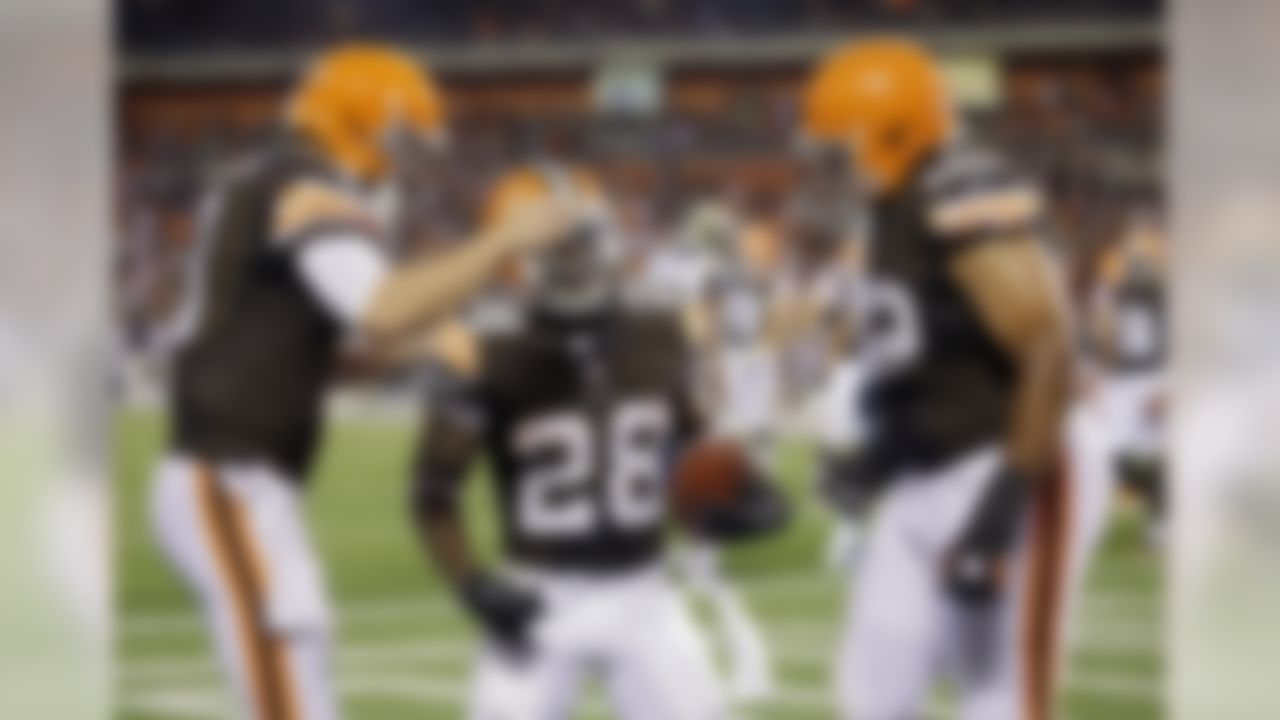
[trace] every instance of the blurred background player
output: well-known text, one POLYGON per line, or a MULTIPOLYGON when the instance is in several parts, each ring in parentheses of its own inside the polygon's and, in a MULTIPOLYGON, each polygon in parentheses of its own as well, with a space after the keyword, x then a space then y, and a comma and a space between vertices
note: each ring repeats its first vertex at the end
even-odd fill
MULTIPOLYGON (((600 212, 553 249, 527 263, 528 298, 511 322, 501 327, 472 327, 470 338, 442 357, 417 464, 414 499, 423 544, 485 634, 469 705, 476 720, 559 720, 571 717, 586 679, 601 678, 617 716, 634 720, 717 720, 728 716, 712 662, 694 620, 663 571, 663 536, 672 516, 668 504, 671 460, 702 432, 691 381, 691 359, 678 314, 634 307, 619 294, 621 256, 600 187, 584 172, 558 165, 540 165, 507 173, 494 189, 489 205, 498 209, 527 195, 588 197, 600 212), (473 556, 460 503, 462 487, 474 460, 488 457, 494 471, 506 567, 486 568, 473 556)), ((741 485, 729 504, 688 520, 709 538, 742 539, 775 530, 785 518, 785 505, 761 478, 754 476, 741 485)))
MULTIPOLYGON (((751 226, 730 202, 707 202, 694 206, 686 223, 684 241, 698 250, 697 276, 690 288, 683 310, 701 377, 702 400, 711 417, 713 434, 751 453, 755 466, 772 471, 775 463, 777 425, 780 408, 772 289, 771 242, 765 229, 751 226)), ((680 555, 692 592, 708 601, 727 663, 729 690, 735 700, 748 703, 767 699, 777 688, 767 640, 746 603, 723 570, 720 554, 715 540, 692 533, 680 555)))
MULTIPOLYGON (((786 349, 815 348, 819 362, 816 375, 801 397, 804 435, 815 444, 818 455, 815 489, 834 512, 835 517, 823 554, 823 564, 830 569, 849 568, 860 545, 864 521, 874 498, 862 497, 839 478, 848 464, 856 461, 865 441, 866 427, 862 408, 866 371, 859 353, 858 332, 859 297, 865 284, 866 209, 858 207, 854 190, 843 183, 847 172, 809 168, 819 175, 806 189, 792 197, 788 213, 788 263, 778 291, 779 347, 786 349)), ((807 158, 808 162, 823 162, 822 158, 807 158)))
POLYGON ((884 493, 861 561, 837 673, 843 714, 859 720, 906 720, 920 716, 940 678, 955 681, 960 716, 977 720, 1044 718, 1052 713, 1060 604, 1064 586, 1069 489, 1058 468, 1071 383, 1071 345, 1062 277, 1042 237, 1042 195, 997 155, 961 138, 955 108, 932 56, 905 40, 869 39, 837 50, 818 65, 804 96, 803 127, 808 139, 843 153, 872 206, 870 279, 863 305, 872 429, 867 452, 844 481, 884 493))
POLYGON ((1164 448, 1169 342, 1169 326, 1166 309, 1166 264, 1163 234, 1156 218, 1148 211, 1135 211, 1119 243, 1103 256, 1091 300, 1099 399, 1114 443, 1114 465, 1116 474, 1143 501, 1149 514, 1149 540, 1153 546, 1160 546, 1165 510, 1164 448))
POLYGON ((157 471, 152 495, 154 521, 164 551, 199 599, 226 675, 236 690, 241 716, 257 720, 322 719, 340 715, 330 672, 331 619, 325 584, 302 514, 302 495, 319 436, 325 389, 344 340, 357 337, 374 351, 393 355, 428 323, 460 304, 509 257, 558 237, 571 217, 566 207, 552 203, 528 204, 455 251, 392 268, 387 258, 396 220, 381 211, 375 197, 392 186, 398 173, 444 141, 444 114, 438 89, 416 62, 392 49, 353 45, 328 52, 313 65, 288 102, 284 135, 256 154, 231 167, 207 195, 200 224, 200 248, 192 257, 188 300, 181 315, 170 401, 170 448, 157 471))

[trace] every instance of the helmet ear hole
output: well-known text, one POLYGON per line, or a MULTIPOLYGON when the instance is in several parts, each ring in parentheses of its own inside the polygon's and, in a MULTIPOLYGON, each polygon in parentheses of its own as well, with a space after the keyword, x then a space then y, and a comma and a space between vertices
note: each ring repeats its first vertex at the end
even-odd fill
POLYGON ((864 40, 840 49, 822 61, 812 75, 806 90, 803 115, 806 133, 815 138, 834 138, 856 133, 862 140, 862 169, 869 171, 882 191, 895 188, 904 181, 923 151, 946 140, 953 122, 950 99, 936 62, 927 50, 911 42, 889 38, 864 40))
POLYGON ((900 121, 896 121, 885 128, 881 135, 881 143, 887 149, 895 153, 901 152, 905 150, 911 134, 908 123, 900 121))
POLYGON ((381 178, 389 169, 384 135, 400 123, 419 133, 440 132, 443 128, 443 108, 434 79, 412 56, 387 46, 355 44, 340 46, 319 57, 293 94, 289 104, 288 122, 305 136, 309 137, 332 162, 355 176, 365 180, 381 178))

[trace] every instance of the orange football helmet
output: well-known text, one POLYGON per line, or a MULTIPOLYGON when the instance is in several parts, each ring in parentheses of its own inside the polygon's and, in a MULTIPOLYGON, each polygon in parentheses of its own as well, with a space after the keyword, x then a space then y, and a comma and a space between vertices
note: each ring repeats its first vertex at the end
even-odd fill
POLYGON ((548 198, 557 193, 571 193, 587 202, 601 202, 603 198, 602 187, 596 178, 584 169, 549 163, 544 165, 529 165, 517 167, 506 172, 491 187, 484 205, 484 220, 487 225, 495 222, 513 207, 523 202, 548 198))
POLYGON ((622 265, 622 247, 609 219, 606 196, 599 181, 584 169, 548 163, 518 167, 504 174, 491 189, 484 208, 485 224, 496 223, 520 203, 560 196, 580 203, 589 210, 586 222, 574 230, 571 236, 547 249, 524 258, 517 271, 520 281, 527 287, 536 303, 560 313, 591 311, 609 298, 622 265))
POLYGON ((392 145, 397 133, 432 144, 442 142, 444 134, 444 109, 440 91, 432 75, 409 55, 389 47, 371 44, 341 46, 316 59, 292 95, 287 108, 287 122, 314 141, 331 160, 347 171, 362 179, 374 179, 386 174, 391 166, 392 145))
POLYGON ((802 125, 807 139, 842 147, 851 158, 860 177, 869 179, 874 192, 893 192, 903 183, 920 159, 951 136, 956 125, 952 101, 937 63, 923 47, 902 39, 877 39, 858 42, 837 50, 819 64, 810 77, 802 102, 802 125))

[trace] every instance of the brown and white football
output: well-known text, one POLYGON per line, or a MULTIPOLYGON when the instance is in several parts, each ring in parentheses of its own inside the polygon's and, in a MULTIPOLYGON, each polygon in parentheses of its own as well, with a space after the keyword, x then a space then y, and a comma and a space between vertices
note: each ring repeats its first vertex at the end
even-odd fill
POLYGON ((749 475, 750 467, 746 457, 737 445, 721 440, 701 440, 687 449, 678 462, 673 476, 672 489, 674 506, 679 516, 686 519, 696 517, 708 510, 730 504, 737 496, 740 488, 749 475))

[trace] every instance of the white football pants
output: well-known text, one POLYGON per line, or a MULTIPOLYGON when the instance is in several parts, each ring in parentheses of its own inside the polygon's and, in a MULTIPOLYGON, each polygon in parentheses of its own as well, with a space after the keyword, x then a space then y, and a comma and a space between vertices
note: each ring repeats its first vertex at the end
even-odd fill
POLYGON ((299 488, 264 464, 216 464, 176 457, 161 462, 152 488, 152 517, 162 549, 198 599, 221 664, 233 688, 240 717, 250 720, 331 720, 340 716, 330 669, 331 621, 323 574, 315 558, 304 523, 299 488))
POLYGON ((1105 442, 1100 441, 1099 421, 1076 411, 1066 427, 1067 467, 1038 489, 1013 562, 1005 596, 989 607, 974 610, 953 601, 943 588, 940 570, 943 555, 956 538, 1002 459, 999 451, 993 447, 971 453, 934 472, 901 478, 887 491, 858 562, 837 664, 837 691, 842 717, 851 720, 914 720, 923 717, 935 686, 944 678, 954 681, 959 716, 968 720, 1043 720, 1052 717, 1064 622, 1105 518, 1109 486, 1105 442))
POLYGON ((604 683, 615 716, 625 720, 724 720, 726 711, 711 660, 695 622, 682 598, 661 572, 651 569, 615 578, 560 575, 528 571, 518 574, 517 580, 537 593, 545 606, 534 632, 535 650, 531 658, 519 663, 491 647, 481 648, 473 680, 469 717, 473 720, 566 720, 572 716, 585 680, 594 676, 604 683))

